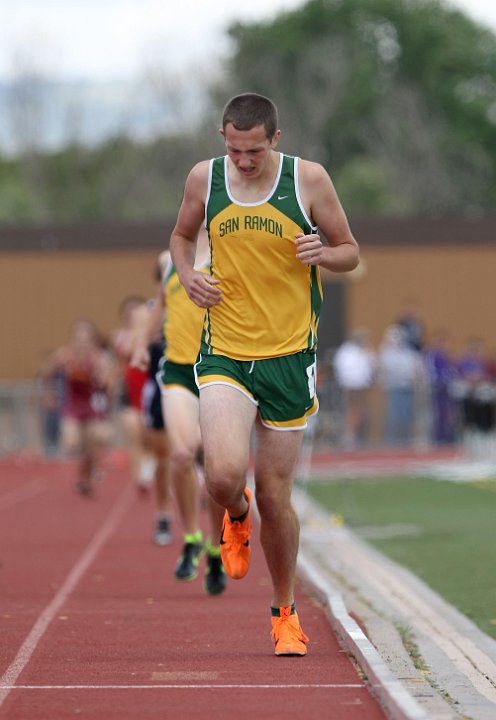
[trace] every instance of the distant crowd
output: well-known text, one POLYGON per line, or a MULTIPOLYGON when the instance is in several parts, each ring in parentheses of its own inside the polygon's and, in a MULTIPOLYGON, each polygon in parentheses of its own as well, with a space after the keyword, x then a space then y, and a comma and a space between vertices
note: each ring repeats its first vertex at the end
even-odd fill
POLYGON ((450 339, 447 331, 439 331, 426 341, 423 324, 414 305, 408 304, 386 331, 377 350, 371 345, 369 332, 365 329, 354 330, 349 337, 336 351, 331 360, 333 379, 338 389, 342 412, 341 445, 349 449, 365 445, 370 440, 371 417, 371 389, 377 387, 383 394, 383 409, 379 437, 385 446, 409 446, 414 442, 420 414, 424 415, 425 441, 434 445, 448 445, 459 441, 469 432, 489 432, 495 428, 496 388, 496 360, 487 354, 483 339, 476 337, 468 338, 463 352, 456 357, 450 349, 450 339))

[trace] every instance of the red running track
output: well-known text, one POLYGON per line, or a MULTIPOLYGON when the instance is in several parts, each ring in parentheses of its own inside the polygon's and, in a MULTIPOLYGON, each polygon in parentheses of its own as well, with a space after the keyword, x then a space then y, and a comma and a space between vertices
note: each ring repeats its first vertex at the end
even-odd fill
POLYGON ((253 539, 253 562, 246 579, 231 582, 223 597, 208 597, 202 589, 202 580, 181 584, 173 579, 173 567, 181 549, 180 531, 176 524, 174 544, 162 549, 152 543, 153 497, 139 498, 129 478, 127 467, 115 459, 109 464, 95 500, 83 499, 73 491, 75 467, 68 462, 27 460, 20 464, 12 460, 0 461, 0 716, 2 720, 64 720, 75 717, 94 720, 161 719, 275 720, 292 718, 346 720, 378 720, 386 717, 345 652, 340 648, 322 608, 298 587, 297 604, 303 627, 311 640, 307 657, 275 657, 269 631, 270 583, 256 533, 253 539))

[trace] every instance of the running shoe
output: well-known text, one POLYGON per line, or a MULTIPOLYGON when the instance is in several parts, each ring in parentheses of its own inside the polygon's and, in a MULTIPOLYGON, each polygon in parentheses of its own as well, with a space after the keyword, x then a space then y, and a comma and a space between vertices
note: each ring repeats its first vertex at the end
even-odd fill
POLYGON ((207 555, 207 564, 204 581, 204 588, 207 593, 211 595, 217 595, 222 593, 226 589, 227 581, 226 574, 220 556, 207 555))
POLYGON ((161 546, 165 546, 171 543, 172 539, 171 524, 169 518, 158 518, 154 536, 154 541, 157 545, 161 546))
POLYGON ((297 655, 301 656, 306 655, 307 651, 306 645, 309 641, 309 639, 302 630, 299 621, 297 613, 291 614, 291 607, 280 608, 280 616, 271 618, 272 625, 271 636, 275 643, 275 655, 297 655))
POLYGON ((176 565, 175 572, 176 579, 182 581, 194 581, 198 575, 198 567, 201 556, 203 552, 203 543, 198 543, 186 542, 183 548, 183 551, 176 565))
POLYGON ((227 511, 225 512, 224 516, 220 542, 220 549, 223 565, 228 575, 235 579, 240 579, 244 577, 248 571, 250 562, 251 549, 249 540, 252 529, 250 518, 251 510, 251 493, 249 489, 245 488, 245 496, 249 505, 247 514, 243 521, 231 520, 227 511))

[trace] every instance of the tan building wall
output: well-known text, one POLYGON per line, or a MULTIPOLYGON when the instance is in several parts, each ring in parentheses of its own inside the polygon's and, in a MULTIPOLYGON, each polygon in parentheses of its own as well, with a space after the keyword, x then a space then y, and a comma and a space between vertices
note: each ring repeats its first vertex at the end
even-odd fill
MULTIPOLYGON (((37 241, 33 230, 23 246, 23 231, 18 230, 3 240, 0 231, 0 380, 26 379, 35 376, 44 354, 66 342, 71 324, 76 318, 83 316, 92 318, 104 334, 109 333, 118 324, 118 305, 128 294, 139 294, 148 297, 154 292, 152 273, 154 264, 168 232, 159 226, 140 230, 126 228, 128 238, 123 231, 93 233, 91 248, 86 237, 82 241, 80 228, 68 229, 60 242, 50 234, 49 249, 39 249, 41 234, 37 241), (145 238, 142 249, 136 249, 136 237, 145 238)), ((490 349, 496 349, 494 310, 496 306, 496 220, 486 220, 481 224, 435 221, 419 228, 420 221, 396 222, 382 221, 351 223, 361 247, 362 264, 355 272, 346 277, 333 276, 346 284, 345 324, 348 331, 358 326, 371 329, 373 343, 377 346, 386 327, 393 321, 406 298, 416 299, 428 333, 442 327, 451 332, 454 352, 460 352, 466 339, 473 334, 483 337, 490 349)), ((325 305, 332 312, 332 301, 325 305)), ((327 323, 325 314, 320 323, 327 323)))
POLYGON ((118 325, 118 305, 125 296, 138 294, 148 298, 155 293, 152 272, 158 252, 153 249, 144 251, 123 251, 25 252, 19 253, 5 252, 0 254, 0 306, 1 328, 0 379, 26 379, 36 375, 43 355, 66 342, 72 322, 79 317, 91 317, 102 333, 107 334, 118 325))
POLYGON ((494 311, 496 307, 496 246, 477 245, 474 241, 470 246, 417 247, 363 247, 361 266, 350 277, 348 320, 350 329, 357 326, 364 326, 371 329, 373 342, 376 346, 381 340, 384 329, 396 318, 406 299, 413 299, 417 305, 428 335, 441 328, 450 332, 454 352, 460 353, 469 335, 477 335, 485 339, 488 349, 496 349, 496 328, 494 318, 494 311))

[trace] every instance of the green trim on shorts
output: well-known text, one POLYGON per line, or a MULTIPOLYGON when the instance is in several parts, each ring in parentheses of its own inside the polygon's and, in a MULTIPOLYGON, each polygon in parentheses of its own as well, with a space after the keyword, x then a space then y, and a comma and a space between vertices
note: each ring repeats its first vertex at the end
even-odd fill
POLYGON ((181 364, 165 359, 161 372, 160 377, 162 387, 162 391, 176 387, 181 387, 187 389, 197 397, 199 396, 199 390, 195 378, 194 365, 190 364, 181 364))
POLYGON ((319 407, 316 392, 316 356, 314 352, 304 351, 290 355, 253 361, 242 361, 219 355, 201 355, 195 366, 199 388, 214 384, 225 384, 235 387, 246 395, 258 408, 261 421, 265 426, 279 430, 291 430, 302 429, 306 427, 308 417, 316 413, 319 407))

